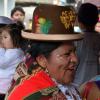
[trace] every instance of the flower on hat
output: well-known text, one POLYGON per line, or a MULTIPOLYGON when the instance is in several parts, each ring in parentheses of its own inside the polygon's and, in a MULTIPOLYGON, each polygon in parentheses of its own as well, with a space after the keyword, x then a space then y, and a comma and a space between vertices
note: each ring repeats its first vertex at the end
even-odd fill
POLYGON ((35 22, 36 26, 36 31, 37 33, 41 33, 48 34, 49 31, 52 25, 52 22, 49 20, 42 17, 38 18, 40 17, 36 16, 35 19, 36 24, 35 22))

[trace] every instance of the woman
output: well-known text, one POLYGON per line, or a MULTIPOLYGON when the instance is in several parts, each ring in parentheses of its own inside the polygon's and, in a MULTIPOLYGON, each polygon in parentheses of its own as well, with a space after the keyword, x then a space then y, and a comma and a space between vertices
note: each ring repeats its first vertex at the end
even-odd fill
POLYGON ((22 78, 17 81, 15 86, 12 91, 8 94, 7 100, 23 100, 21 99, 30 100, 59 100, 81 100, 81 99, 78 92, 76 88, 72 83, 75 74, 76 68, 76 66, 78 62, 75 52, 75 48, 73 42, 74 40, 78 40, 82 38, 82 35, 78 33, 77 34, 73 32, 73 26, 75 19, 75 14, 74 9, 70 6, 61 6, 45 4, 40 4, 35 10, 33 16, 33 25, 32 29, 33 29, 32 33, 23 32, 22 35, 23 37, 31 39, 34 41, 29 52, 34 60, 28 70, 28 75, 22 78), (54 12, 54 15, 50 14, 54 12))

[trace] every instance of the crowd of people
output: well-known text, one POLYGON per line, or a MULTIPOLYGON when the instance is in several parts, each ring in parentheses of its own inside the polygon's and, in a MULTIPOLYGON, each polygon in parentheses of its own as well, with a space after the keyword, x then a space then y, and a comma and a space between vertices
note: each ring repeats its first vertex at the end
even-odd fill
POLYGON ((35 9, 33 15, 32 22, 32 27, 31 31, 25 31, 24 19, 25 17, 25 12, 22 7, 15 7, 11 12, 11 18, 6 17, 4 16, 0 16, 0 81, 1 79, 0 86, 0 100, 100 100, 100 65, 99 61, 100 49, 100 44, 99 42, 100 38, 100 34, 94 29, 99 19, 98 15, 99 15, 97 7, 93 4, 89 3, 84 3, 80 5, 77 14, 74 7, 70 5, 63 6, 50 4, 39 4, 35 9), (81 31, 79 32, 74 32, 74 28, 76 20, 81 31))

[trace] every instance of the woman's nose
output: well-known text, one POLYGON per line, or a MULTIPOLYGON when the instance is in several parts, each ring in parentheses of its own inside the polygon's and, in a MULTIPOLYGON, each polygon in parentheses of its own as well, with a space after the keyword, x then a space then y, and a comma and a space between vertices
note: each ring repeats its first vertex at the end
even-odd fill
POLYGON ((72 53, 71 56, 70 62, 76 65, 78 64, 78 59, 76 54, 74 53, 72 53))

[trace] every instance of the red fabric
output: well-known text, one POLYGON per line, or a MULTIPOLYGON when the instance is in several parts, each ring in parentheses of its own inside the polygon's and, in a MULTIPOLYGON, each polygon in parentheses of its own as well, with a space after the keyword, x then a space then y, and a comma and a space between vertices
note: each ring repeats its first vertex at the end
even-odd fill
POLYGON ((34 76, 29 77, 31 78, 26 79, 21 82, 20 83, 17 87, 16 85, 15 87, 11 93, 8 97, 8 99, 6 100, 23 100, 24 97, 28 96, 28 95, 36 92, 42 89, 49 87, 56 86, 56 85, 49 77, 44 71, 42 71, 40 72, 34 76))
POLYGON ((90 92, 93 85, 93 82, 88 82, 85 86, 84 91, 82 97, 87 98, 89 93, 90 92))

